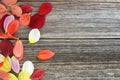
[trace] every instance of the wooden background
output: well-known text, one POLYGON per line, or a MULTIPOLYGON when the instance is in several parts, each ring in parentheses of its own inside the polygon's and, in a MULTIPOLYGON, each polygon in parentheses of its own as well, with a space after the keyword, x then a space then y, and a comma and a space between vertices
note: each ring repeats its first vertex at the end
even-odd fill
POLYGON ((47 17, 46 23, 43 29, 39 30, 41 31, 41 38, 39 42, 35 44, 28 44, 28 34, 30 30, 27 28, 21 28, 17 34, 15 35, 18 36, 22 39, 25 49, 25 56, 23 61, 28 60, 32 60, 35 65, 36 69, 40 67, 46 70, 46 74, 43 79, 44 80, 120 80, 120 0, 19 0, 19 4, 24 3, 28 3, 32 5, 35 11, 31 14, 34 14, 37 10, 40 4, 47 1, 52 3, 53 5, 53 10, 47 17), (40 61, 36 58, 37 52, 42 49, 48 49, 52 50, 56 53, 55 57, 48 61, 40 61))

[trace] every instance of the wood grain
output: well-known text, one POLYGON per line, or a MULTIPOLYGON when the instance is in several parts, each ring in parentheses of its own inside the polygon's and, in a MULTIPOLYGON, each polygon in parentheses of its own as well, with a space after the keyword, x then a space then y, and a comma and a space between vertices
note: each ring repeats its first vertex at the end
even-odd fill
MULTIPOLYGON (((47 16, 46 24, 45 24, 44 28, 40 30, 42 34, 41 37, 44 38, 120 38, 120 18, 120 4, 118 3, 104 3, 96 2, 98 3, 90 2, 81 3, 79 2, 72 1, 70 2, 52 2, 54 8, 53 9, 52 13, 47 16)), ((25 38, 28 36, 29 30, 26 28, 22 28, 18 33, 21 38, 25 38), (25 35, 22 35, 23 34, 25 35)), ((35 12, 32 14, 36 13, 37 9, 36 7, 37 7, 42 3, 40 2, 28 2, 32 5, 35 6, 34 9, 35 12)))
POLYGON ((24 61, 28 60, 32 60, 35 65, 36 69, 40 67, 45 69, 46 70, 46 74, 43 80, 120 80, 120 0, 25 0, 19 0, 18 4, 27 3, 31 4, 33 6, 34 10, 32 14, 31 15, 35 14, 36 13, 39 6, 42 2, 51 2, 53 5, 53 11, 48 15, 47 16, 46 23, 43 29, 39 30, 41 31, 41 38, 39 42, 35 44, 29 44, 27 39, 30 30, 26 27, 21 27, 19 31, 19 32, 15 35, 20 37, 24 44, 25 50, 25 55, 24 59, 21 63, 21 67, 24 61), (37 52, 42 49, 48 49, 52 50, 56 53, 55 57, 51 59, 48 61, 40 61, 36 58, 37 52))

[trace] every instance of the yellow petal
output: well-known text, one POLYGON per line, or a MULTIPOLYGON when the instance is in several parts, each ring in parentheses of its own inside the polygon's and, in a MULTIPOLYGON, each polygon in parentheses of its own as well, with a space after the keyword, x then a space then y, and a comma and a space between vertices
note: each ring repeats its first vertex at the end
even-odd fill
POLYGON ((11 70, 10 61, 9 63, 10 57, 6 57, 4 63, 2 64, 4 65, 0 67, 0 70, 2 70, 6 72, 10 72, 11 70))
POLYGON ((18 79, 21 80, 30 80, 30 74, 22 70, 19 74, 18 79))
POLYGON ((10 78, 9 80, 18 80, 16 76, 14 74, 10 73, 9 72, 10 78))

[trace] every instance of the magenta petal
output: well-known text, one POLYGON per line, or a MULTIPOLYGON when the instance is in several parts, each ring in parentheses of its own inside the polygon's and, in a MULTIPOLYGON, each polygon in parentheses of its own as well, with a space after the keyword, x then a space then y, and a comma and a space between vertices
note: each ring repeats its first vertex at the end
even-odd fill
POLYGON ((10 61, 12 69, 15 73, 19 73, 20 69, 20 67, 19 60, 18 60, 13 56, 10 61))

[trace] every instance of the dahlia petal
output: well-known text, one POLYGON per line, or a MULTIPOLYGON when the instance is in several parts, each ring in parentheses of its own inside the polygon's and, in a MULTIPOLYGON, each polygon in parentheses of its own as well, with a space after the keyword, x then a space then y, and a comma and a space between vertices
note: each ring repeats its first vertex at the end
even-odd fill
POLYGON ((0 70, 2 70, 6 72, 10 72, 11 70, 10 61, 10 57, 6 57, 3 64, 0 68, 0 70))
POLYGON ((12 69, 15 73, 19 73, 20 69, 20 67, 19 60, 18 60, 13 56, 10 61, 12 69))
POLYGON ((34 66, 32 62, 30 61, 25 61, 23 65, 22 70, 23 70, 31 75, 32 74, 34 70, 34 66))
POLYGON ((3 65, 5 58, 1 53, 0 56, 0 67, 3 65))
POLYGON ((39 41, 40 37, 40 31, 37 29, 32 29, 29 34, 29 42, 31 43, 35 43, 39 41))
POLYGON ((38 12, 40 15, 46 15, 51 12, 52 8, 52 4, 48 2, 45 2, 39 7, 38 12))
POLYGON ((5 80, 9 80, 10 76, 9 73, 8 73, 4 71, 0 70, 0 79, 5 80))
POLYGON ((33 28, 31 29, 36 28, 41 29, 44 25, 45 24, 46 16, 37 14, 36 14, 32 16, 29 24, 29 28, 33 28))
POLYGON ((23 44, 21 40, 17 40, 14 46, 13 51, 15 57, 20 60, 23 59, 24 53, 23 44))
POLYGON ((7 56, 11 56, 13 52, 13 45, 11 41, 9 40, 3 39, 5 40, 2 40, 0 45, 0 49, 2 53, 5 57, 7 56))
POLYGON ((37 59, 43 60, 47 60, 52 58, 55 54, 53 51, 49 50, 40 50, 37 57, 39 58, 37 59))
POLYGON ((9 80, 18 80, 18 79, 14 74, 10 73, 9 72, 10 78, 9 80))
POLYGON ((19 73, 18 78, 20 80, 30 80, 30 74, 23 70, 19 73))
POLYGON ((33 11, 33 7, 29 4, 20 4, 22 5, 18 5, 21 7, 23 15, 25 13, 31 13, 33 11))
POLYGON ((38 80, 42 79, 45 73, 45 71, 44 70, 39 68, 40 69, 35 69, 32 75, 30 76, 31 80, 38 80))
POLYGON ((7 32, 8 25, 11 24, 9 23, 15 19, 13 15, 9 15, 11 16, 7 16, 4 21, 3 27, 4 27, 5 32, 7 32))
POLYGON ((16 4, 17 0, 1 0, 6 6, 10 6, 16 4))
POLYGON ((12 5, 12 10, 11 10, 14 15, 18 17, 20 17, 22 14, 22 9, 17 5, 12 5))

